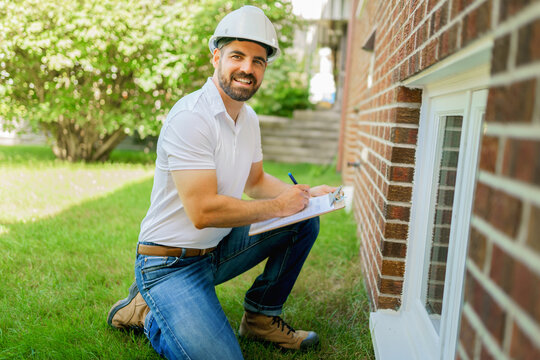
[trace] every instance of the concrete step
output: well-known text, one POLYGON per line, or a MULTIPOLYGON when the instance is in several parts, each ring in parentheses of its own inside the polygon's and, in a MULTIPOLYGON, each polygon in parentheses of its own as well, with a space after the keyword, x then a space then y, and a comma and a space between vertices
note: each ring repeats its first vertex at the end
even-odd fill
POLYGON ((333 111, 323 111, 302 110, 294 112, 293 119, 270 116, 259 116, 261 129, 263 153, 265 160, 293 163, 298 162, 304 162, 316 164, 329 164, 333 162, 337 154, 341 117, 339 112, 333 111))
POLYGON ((332 158, 335 154, 337 148, 333 149, 321 149, 309 148, 287 147, 272 145, 263 146, 263 153, 270 153, 278 155, 293 155, 310 157, 317 158, 332 158))
POLYGON ((318 129, 302 129, 284 128, 282 129, 261 129, 262 137, 263 139, 268 136, 277 137, 286 137, 306 139, 313 139, 315 142, 320 139, 331 140, 339 140, 339 132, 322 130, 318 129))
POLYGON ((264 161, 271 161, 289 163, 307 163, 324 165, 332 163, 335 157, 329 158, 313 157, 309 156, 291 155, 276 154, 268 153, 264 153, 264 161))
POLYGON ((312 119, 316 119, 329 122, 335 122, 339 123, 341 120, 341 115, 339 112, 331 111, 309 110, 296 110, 293 114, 293 119, 300 121, 308 121, 312 119))
POLYGON ((333 139, 329 140, 325 139, 321 139, 288 137, 272 136, 267 135, 262 138, 262 146, 273 146, 292 147, 309 148, 330 150, 337 147, 337 142, 333 139))
POLYGON ((297 121, 295 119, 287 123, 260 123, 261 129, 278 129, 282 128, 303 129, 315 129, 329 131, 340 131, 340 123, 333 123, 322 121, 315 120, 303 121, 297 121))

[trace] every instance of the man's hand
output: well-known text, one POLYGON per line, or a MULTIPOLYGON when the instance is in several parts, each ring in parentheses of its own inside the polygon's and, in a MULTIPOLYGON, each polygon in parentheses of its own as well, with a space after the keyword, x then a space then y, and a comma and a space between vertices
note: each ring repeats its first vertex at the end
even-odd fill
POLYGON ((310 189, 308 185, 302 185, 298 184, 290 187, 279 195, 276 199, 279 203, 279 207, 281 210, 280 217, 288 216, 296 213, 304 209, 308 205, 309 201, 310 193, 310 189))
POLYGON ((309 194, 311 197, 315 197, 324 195, 332 192, 336 190, 338 188, 326 185, 320 185, 309 189, 309 194))

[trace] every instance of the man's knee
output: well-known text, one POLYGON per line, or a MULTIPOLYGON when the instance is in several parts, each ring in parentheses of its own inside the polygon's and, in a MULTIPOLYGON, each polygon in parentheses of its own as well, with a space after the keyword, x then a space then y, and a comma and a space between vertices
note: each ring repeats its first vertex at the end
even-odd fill
POLYGON ((306 220, 299 223, 298 235, 297 238, 302 239, 309 240, 313 242, 315 241, 318 235, 320 227, 320 221, 319 217, 315 217, 306 220))

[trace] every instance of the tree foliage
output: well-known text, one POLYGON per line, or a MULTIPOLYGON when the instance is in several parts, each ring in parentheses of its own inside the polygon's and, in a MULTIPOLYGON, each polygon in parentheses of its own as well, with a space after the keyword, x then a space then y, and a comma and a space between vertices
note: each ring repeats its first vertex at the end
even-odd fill
MULTIPOLYGON (((24 120, 35 129, 43 130, 50 138, 55 154, 61 159, 94 161, 105 160, 114 147, 127 135, 136 132, 141 136, 156 135, 168 110, 182 96, 200 87, 212 73, 208 41, 217 24, 225 14, 243 5, 248 1, 202 0, 195 1, 183 0, 170 1, 150 0, 87 0, 71 1, 49 0, 0 0, 0 115, 8 125, 24 120)), ((248 3, 261 7, 274 23, 280 36, 280 47, 285 48, 291 44, 295 20, 291 13, 292 7, 289 0, 274 1, 261 0, 248 3)))

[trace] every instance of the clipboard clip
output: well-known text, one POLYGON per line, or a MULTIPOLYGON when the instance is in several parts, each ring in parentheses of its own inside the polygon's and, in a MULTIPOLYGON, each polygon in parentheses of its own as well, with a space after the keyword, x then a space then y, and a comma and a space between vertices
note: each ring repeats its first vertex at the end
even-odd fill
POLYGON ((330 205, 333 205, 334 203, 339 201, 343 199, 344 195, 341 191, 343 187, 343 185, 340 185, 333 193, 332 191, 331 201, 330 205))

